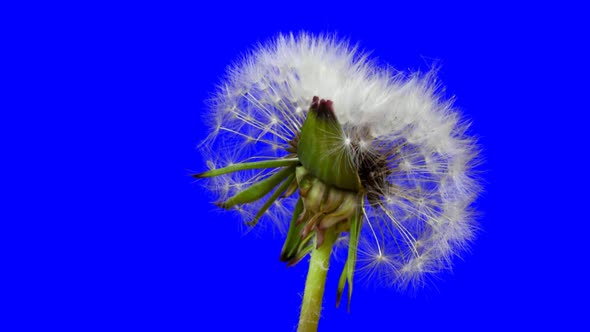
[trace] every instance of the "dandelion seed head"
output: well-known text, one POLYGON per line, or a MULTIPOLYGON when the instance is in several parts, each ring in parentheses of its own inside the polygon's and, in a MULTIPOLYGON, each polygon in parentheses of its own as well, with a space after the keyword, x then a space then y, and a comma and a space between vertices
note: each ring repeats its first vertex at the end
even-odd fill
MULTIPOLYGON (((390 285, 420 287, 433 273, 450 268, 452 258, 466 249, 476 230, 470 208, 480 189, 472 171, 477 162, 477 148, 474 140, 466 134, 468 124, 462 120, 451 99, 443 98, 435 69, 425 73, 407 73, 381 68, 356 46, 328 35, 314 36, 304 33, 282 35, 252 51, 229 69, 214 98, 210 101, 208 119, 211 130, 201 147, 207 158, 207 168, 218 168, 235 163, 284 157, 292 153, 287 149, 299 133, 314 95, 333 101, 334 112, 343 129, 342 144, 325 157, 349 153, 354 167, 358 170, 366 196, 361 243, 359 247, 358 271, 364 275, 390 285)), ((224 175, 210 180, 207 186, 221 201, 273 173, 268 170, 253 170, 224 175)), ((265 213, 261 223, 268 221, 282 231, 286 230, 297 194, 277 202, 265 213)), ((254 215, 262 202, 237 207, 237 211, 246 221, 254 215)))

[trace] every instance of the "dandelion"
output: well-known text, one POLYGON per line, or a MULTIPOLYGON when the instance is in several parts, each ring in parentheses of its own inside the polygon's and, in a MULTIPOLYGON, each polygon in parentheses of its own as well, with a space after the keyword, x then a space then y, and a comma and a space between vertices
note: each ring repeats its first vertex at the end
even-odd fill
POLYGON ((280 259, 290 266, 296 264, 311 253, 298 331, 317 331, 325 281, 333 246, 339 240, 345 239, 347 259, 338 284, 337 306, 346 287, 349 307, 355 272, 389 286, 418 287, 436 272, 450 268, 453 258, 465 250, 474 233, 471 205, 479 189, 472 170, 478 160, 475 140, 466 134, 468 124, 461 120, 451 101, 442 99, 434 72, 407 74, 379 67, 356 47, 330 36, 313 36, 304 33, 297 35, 280 35, 274 41, 260 46, 231 68, 211 103, 211 111, 207 116, 211 131, 201 146, 205 154, 209 170, 194 177, 211 179, 206 185, 218 196, 217 206, 238 212, 247 225, 272 224, 287 232, 280 259))

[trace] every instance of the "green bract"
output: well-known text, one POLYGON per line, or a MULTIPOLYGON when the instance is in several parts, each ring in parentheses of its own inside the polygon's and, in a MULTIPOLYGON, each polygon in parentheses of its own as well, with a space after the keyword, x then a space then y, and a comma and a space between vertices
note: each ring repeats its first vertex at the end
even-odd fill
POLYGON ((307 170, 326 184, 342 189, 356 192, 360 190, 361 184, 358 173, 353 165, 352 157, 347 148, 345 142, 345 138, 341 127, 337 120, 332 107, 332 102, 322 100, 318 102, 319 98, 315 97, 306 119, 301 129, 300 138, 297 151, 298 156, 301 163, 307 170))

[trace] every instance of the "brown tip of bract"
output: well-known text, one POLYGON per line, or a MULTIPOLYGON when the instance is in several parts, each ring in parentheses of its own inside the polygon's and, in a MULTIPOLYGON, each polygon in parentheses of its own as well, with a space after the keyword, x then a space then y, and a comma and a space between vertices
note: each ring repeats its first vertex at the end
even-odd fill
POLYGON ((336 304, 336 308, 340 308, 339 307, 341 301, 343 290, 338 289, 337 292, 336 304))
POLYGON ((303 257, 298 258, 297 255, 297 253, 292 253, 290 254, 286 252, 282 252, 280 257, 280 261, 284 263, 288 263, 286 265, 286 267, 292 267, 298 263, 303 257))
MULTIPOLYGON (((336 308, 339 308, 342 298, 342 296, 344 289, 338 289, 337 292, 336 304, 336 308)), ((347 312, 350 313, 350 302, 351 304, 350 297, 347 304, 347 312)))
POLYGON ((304 254, 303 256, 299 257, 295 256, 291 258, 287 264, 287 267, 292 267, 294 266, 302 260, 305 256, 304 254))
POLYGON ((281 262, 287 262, 291 260, 292 259, 292 255, 288 255, 286 252, 282 252, 279 259, 280 259, 281 262))
POLYGON ((315 105, 316 109, 319 102, 320 98, 318 96, 314 96, 312 99, 312 103, 311 106, 313 109, 315 105))
POLYGON ((331 119, 335 121, 336 117, 334 112, 333 103, 331 100, 320 99, 318 96, 314 96, 310 107, 310 111, 315 112, 318 118, 323 119, 331 119))
POLYGON ((213 204, 220 208, 225 209, 227 209, 228 208, 226 202, 222 201, 215 201, 217 202, 213 202, 213 204))

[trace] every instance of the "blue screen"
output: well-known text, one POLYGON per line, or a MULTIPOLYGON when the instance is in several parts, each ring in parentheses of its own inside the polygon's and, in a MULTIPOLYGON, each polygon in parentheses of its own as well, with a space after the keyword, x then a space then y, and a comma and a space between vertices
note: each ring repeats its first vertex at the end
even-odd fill
POLYGON ((37 92, 21 95, 22 105, 14 112, 31 134, 14 133, 23 146, 11 144, 8 153, 22 165, 14 169, 24 175, 8 180, 12 193, 8 220, 23 230, 25 239, 13 256, 17 274, 12 308, 25 316, 16 325, 33 325, 60 330, 89 330, 296 331, 308 260, 288 269, 279 259, 284 237, 267 226, 249 231, 235 215, 221 210, 211 203, 216 199, 190 174, 206 170, 205 159, 196 147, 208 133, 206 101, 212 97, 228 66, 252 48, 285 32, 335 33, 358 44, 380 63, 404 71, 427 71, 436 64, 444 98, 455 98, 455 106, 472 124, 468 133, 477 136, 483 162, 477 169, 484 189, 474 205, 479 231, 469 250, 454 260, 452 272, 439 273, 420 290, 402 291, 361 281, 355 284, 350 313, 345 306, 335 308, 336 290, 342 262, 336 262, 328 275, 319 331, 359 331, 555 329, 581 329, 588 324, 586 265, 587 203, 586 145, 587 81, 588 30, 583 8, 541 5, 485 4, 456 6, 420 3, 368 3, 241 2, 182 5, 131 4, 36 8, 18 32, 27 38, 13 38, 18 45, 32 48, 21 57, 27 64, 15 84, 37 92))

